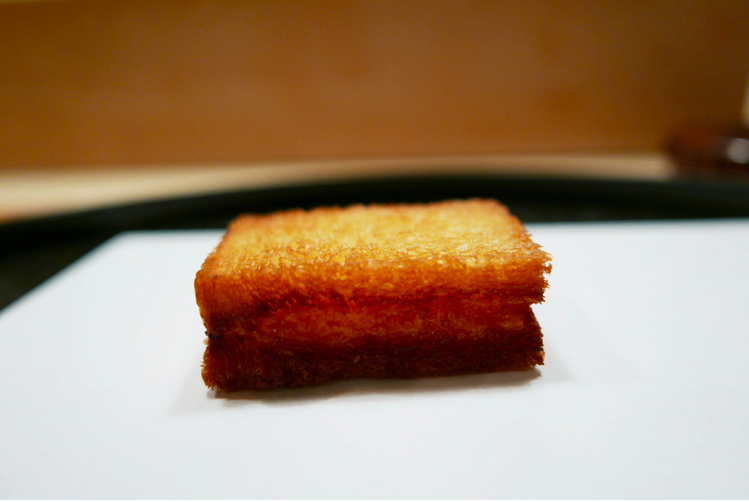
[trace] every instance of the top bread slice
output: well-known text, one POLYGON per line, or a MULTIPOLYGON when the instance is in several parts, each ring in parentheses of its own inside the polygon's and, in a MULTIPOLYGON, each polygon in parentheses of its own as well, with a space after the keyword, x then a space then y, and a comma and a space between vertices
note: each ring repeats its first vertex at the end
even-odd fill
POLYGON ((269 215, 244 215, 232 222, 223 240, 206 260, 195 280, 196 295, 201 314, 209 329, 227 329, 234 320, 259 315, 292 297, 351 304, 373 298, 423 301, 447 295, 488 295, 508 303, 532 304, 542 301, 546 283, 545 274, 551 271, 550 256, 534 243, 521 223, 504 206, 493 200, 473 199, 428 204, 355 206, 283 211, 269 215))

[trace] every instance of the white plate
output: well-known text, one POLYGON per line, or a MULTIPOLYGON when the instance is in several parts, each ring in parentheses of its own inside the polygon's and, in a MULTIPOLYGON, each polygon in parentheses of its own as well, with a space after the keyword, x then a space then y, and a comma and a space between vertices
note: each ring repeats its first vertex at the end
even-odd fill
POLYGON ((749 364, 749 310, 747 306, 749 220, 714 222, 530 225, 533 235, 555 258, 546 303, 535 309, 545 333, 547 364, 535 372, 405 381, 359 381, 334 383, 313 388, 219 398, 205 388, 199 375, 204 333, 193 296, 192 280, 203 259, 220 238, 221 232, 128 233, 117 237, 0 313, 0 403, 0 498, 749 498, 749 364))

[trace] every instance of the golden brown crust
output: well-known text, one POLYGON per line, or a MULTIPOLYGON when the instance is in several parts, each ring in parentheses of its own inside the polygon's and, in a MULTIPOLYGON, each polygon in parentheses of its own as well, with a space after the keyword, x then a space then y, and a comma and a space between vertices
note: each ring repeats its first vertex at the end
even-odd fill
POLYGON ((202 375, 209 386, 222 390, 302 385, 337 378, 364 376, 420 376, 532 366, 543 362, 541 335, 529 305, 542 301, 551 257, 532 241, 520 222, 496 201, 475 199, 418 205, 382 205, 286 211, 265 216, 244 215, 233 222, 218 248, 207 258, 195 281, 196 296, 209 337, 202 375), (527 342, 511 349, 513 339, 527 342))

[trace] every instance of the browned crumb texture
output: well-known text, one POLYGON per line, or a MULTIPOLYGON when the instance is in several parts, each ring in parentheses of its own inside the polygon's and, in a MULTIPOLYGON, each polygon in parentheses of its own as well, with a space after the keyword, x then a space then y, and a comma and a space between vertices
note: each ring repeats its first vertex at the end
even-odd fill
POLYGON ((521 223, 496 201, 475 199, 418 205, 379 205, 285 211, 269 215, 243 215, 232 223, 220 245, 206 260, 195 279, 196 297, 208 336, 202 375, 207 386, 224 391, 310 385, 333 379, 364 377, 419 377, 524 369, 543 363, 542 334, 530 306, 543 300, 547 274, 551 270, 550 256, 531 240, 521 223))

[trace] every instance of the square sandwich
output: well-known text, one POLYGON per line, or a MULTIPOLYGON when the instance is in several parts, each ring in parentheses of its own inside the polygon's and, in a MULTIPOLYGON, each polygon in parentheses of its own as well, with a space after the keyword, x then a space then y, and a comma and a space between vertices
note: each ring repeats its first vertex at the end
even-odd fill
POLYGON ((411 378, 528 369, 544 363, 542 334, 531 307, 542 300, 551 268, 549 255, 533 242, 522 224, 497 201, 476 199, 425 204, 362 205, 285 211, 267 215, 243 215, 231 223, 222 241, 206 260, 195 278, 195 293, 208 338, 201 375, 209 388, 227 391, 313 385, 333 379, 370 378, 411 378))

